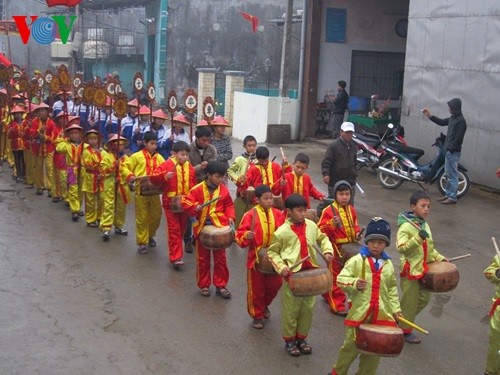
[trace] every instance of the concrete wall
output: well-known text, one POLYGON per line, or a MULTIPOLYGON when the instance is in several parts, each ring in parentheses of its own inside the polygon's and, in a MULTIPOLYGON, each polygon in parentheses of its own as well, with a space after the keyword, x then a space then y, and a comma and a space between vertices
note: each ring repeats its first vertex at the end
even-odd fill
POLYGON ((368 1, 336 0, 323 0, 322 36, 318 91, 318 101, 322 101, 327 89, 336 92, 338 80, 343 80, 347 82, 347 91, 349 92, 351 69, 351 56, 353 50, 396 52, 405 52, 406 44, 406 39, 395 35, 395 25, 399 20, 408 17, 408 0, 398 1, 390 0, 368 1), (347 10, 346 33, 346 43, 329 43, 325 42, 326 30, 326 8, 341 8, 347 10))
POLYGON ((461 161, 468 169, 473 182, 498 189, 500 185, 494 171, 500 166, 500 108, 498 104, 498 89, 500 85, 500 21, 500 3, 495 0, 486 0, 479 2, 468 0, 413 0, 410 5, 408 43, 406 57, 402 123, 405 127, 409 144, 423 148, 427 153, 423 158, 427 160, 435 154, 431 145, 440 131, 446 133, 447 128, 438 127, 425 118, 420 111, 423 107, 428 107, 431 113, 443 118, 449 117, 447 101, 454 97, 461 97, 463 104, 463 113, 468 123, 468 127, 463 146, 461 161))
POLYGON ((241 92, 235 92, 234 102, 233 137, 238 139, 242 139, 248 135, 254 135, 258 143, 266 141, 268 124, 290 124, 292 131, 291 135, 294 140, 297 136, 297 129, 296 114, 298 110, 298 101, 293 99, 285 98, 268 97, 241 92))

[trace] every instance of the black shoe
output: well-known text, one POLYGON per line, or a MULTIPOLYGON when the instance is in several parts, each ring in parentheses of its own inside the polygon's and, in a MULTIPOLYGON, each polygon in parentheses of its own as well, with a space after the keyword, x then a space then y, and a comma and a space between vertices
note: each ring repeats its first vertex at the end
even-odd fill
POLYGON ((109 241, 110 235, 110 231, 108 230, 106 230, 102 232, 102 238, 104 242, 105 242, 109 241))
POLYGON ((87 223, 87 226, 93 228, 97 228, 99 225, 98 221, 94 221, 94 222, 87 223))
POLYGON ((73 213, 72 216, 72 220, 73 222, 77 222, 79 219, 79 217, 77 213, 73 213))
POLYGON ((437 198, 436 201, 441 202, 446 200, 447 199, 449 198, 446 196, 442 196, 444 197, 437 198))
POLYGON ((77 214, 79 215, 77 216, 83 217, 84 216, 84 212, 80 210, 77 214))
POLYGON ((41 189, 37 189, 36 194, 37 195, 43 195, 43 190, 41 189))
POLYGON ((194 249, 192 242, 187 242, 189 243, 185 243, 185 252, 188 253, 193 253, 194 249))
POLYGON ((449 198, 446 198, 448 199, 442 201, 441 204, 447 205, 450 204, 456 204, 457 202, 457 200, 453 200, 449 198))
POLYGON ((156 245, 157 245, 155 240, 153 239, 155 238, 150 238, 148 244, 151 247, 156 247, 156 245))
POLYGON ((126 236, 128 235, 128 231, 126 229, 120 228, 115 228, 115 234, 117 234, 121 235, 126 236))
POLYGON ((145 245, 140 245, 137 250, 139 254, 147 254, 148 252, 147 246, 145 245))

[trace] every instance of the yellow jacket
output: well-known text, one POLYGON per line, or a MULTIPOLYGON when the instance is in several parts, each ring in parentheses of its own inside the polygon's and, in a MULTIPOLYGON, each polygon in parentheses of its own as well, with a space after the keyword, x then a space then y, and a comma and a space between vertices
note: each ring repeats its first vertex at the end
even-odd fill
MULTIPOLYGON (((151 176, 158 166, 164 162, 164 158, 158 153, 151 155, 147 150, 143 149, 133 154, 126 160, 125 164, 128 169, 137 177, 144 176, 151 176)), ((135 189, 135 194, 140 196, 140 183, 137 179, 135 189)))
POLYGON ((492 299, 493 300, 493 304, 489 314, 491 318, 490 322, 490 326, 496 331, 500 331, 500 279, 495 272, 500 269, 500 259, 497 254, 492 260, 489 266, 484 270, 484 274, 488 281, 495 285, 495 293, 492 299))
POLYGON ((102 159, 101 150, 92 148, 90 145, 85 144, 84 149, 82 155, 82 177, 83 181, 82 186, 82 191, 89 193, 97 193, 102 190, 103 186, 103 182, 100 175, 99 170, 101 159, 102 159))

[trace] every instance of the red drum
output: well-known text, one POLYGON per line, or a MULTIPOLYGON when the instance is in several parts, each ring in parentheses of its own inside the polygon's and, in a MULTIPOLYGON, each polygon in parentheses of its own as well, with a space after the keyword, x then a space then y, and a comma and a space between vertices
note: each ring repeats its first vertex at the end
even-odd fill
POLYGON ((181 203, 182 197, 183 196, 174 196, 170 198, 170 209, 172 213, 182 213, 183 211, 181 203))
POLYGON ((372 324, 361 324, 356 330, 356 346, 359 351, 365 354, 387 357, 394 357, 400 354, 404 345, 404 335, 402 329, 398 327, 374 325, 372 324))
POLYGON ((258 252, 258 259, 257 268, 261 273, 266 274, 276 274, 276 272, 267 254, 267 247, 262 247, 258 252))
POLYGON ((297 297, 303 297, 323 294, 331 290, 333 283, 332 273, 326 268, 316 268, 300 271, 292 274, 289 279, 289 285, 293 295, 297 297))
POLYGON ((459 280, 459 273, 457 267, 453 263, 445 262, 433 262, 428 264, 428 271, 420 281, 422 288, 431 292, 441 293, 453 290, 457 287, 459 280))
POLYGON ((345 243, 340 245, 339 249, 342 257, 340 260, 341 263, 344 264, 352 257, 358 254, 359 254, 360 250, 362 247, 362 245, 356 242, 351 242, 353 243, 345 243))
POLYGON ((200 233, 200 238, 201 244, 205 247, 209 249, 214 250, 224 249, 228 247, 233 243, 234 239, 234 232, 230 226, 218 227, 211 225, 207 225, 203 227, 200 233))
POLYGON ((151 196, 163 194, 163 190, 161 189, 157 186, 150 182, 149 176, 145 176, 138 179, 140 187, 140 195, 145 196, 151 196))
POLYGON ((313 221, 313 222, 317 223, 319 220, 318 214, 317 214, 316 210, 310 209, 309 208, 306 212, 306 218, 313 221))
POLYGON ((284 204, 283 200, 281 196, 273 196, 273 201, 272 206, 277 209, 282 210, 284 210, 284 204))

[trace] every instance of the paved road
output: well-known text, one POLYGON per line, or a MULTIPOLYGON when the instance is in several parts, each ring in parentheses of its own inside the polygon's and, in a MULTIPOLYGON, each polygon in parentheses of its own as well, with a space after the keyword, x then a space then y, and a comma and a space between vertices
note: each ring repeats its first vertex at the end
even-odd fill
MULTIPOLYGON (((185 269, 176 272, 167 263, 165 235, 163 228, 157 238, 158 248, 147 255, 137 255, 133 232, 133 205, 128 208, 128 229, 133 233, 127 237, 112 237, 109 243, 102 243, 97 230, 70 221, 69 213, 62 204, 54 204, 46 196, 40 197, 10 179, 10 168, 2 167, 0 174, 0 374, 324 374, 329 371, 343 340, 344 328, 340 318, 329 313, 326 303, 318 299, 309 341, 313 348, 313 355, 292 358, 285 354, 280 334, 279 299, 271 306, 273 315, 263 331, 254 330, 246 311, 245 251, 234 245, 227 251, 231 277, 229 285, 234 297, 229 301, 214 296, 207 298, 200 297, 195 282, 193 255, 187 254, 185 269)), ((500 196, 474 188, 455 207, 433 204, 429 220, 439 250, 448 257, 472 252, 472 257, 457 263, 462 277, 458 288, 449 294, 433 296, 430 304, 416 321, 431 332, 419 346, 406 346, 400 357, 382 359, 379 374, 483 374, 489 325, 482 321, 488 310, 493 289, 481 274, 494 252, 490 236, 500 238, 498 219, 500 212, 500 196)), ((396 190, 383 190, 370 172, 362 170, 359 181, 367 193, 357 194, 356 201, 361 223, 365 226, 371 216, 382 216, 390 221, 395 235, 396 214, 408 207, 408 197, 418 186, 406 183, 396 190)), ((314 180, 321 189, 319 167, 325 148, 316 144, 300 144, 283 147, 290 158, 298 151, 306 151, 312 159, 310 172, 314 180)), ((398 265, 398 258, 393 244, 389 250, 398 265)), ((434 200, 440 194, 432 186, 429 191, 434 200)), ((279 150, 272 147, 272 155, 279 155, 279 150)), ((234 142, 234 149, 239 150, 239 142, 234 142)))

